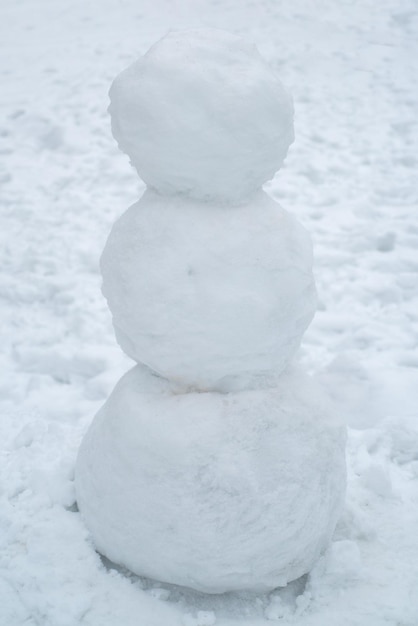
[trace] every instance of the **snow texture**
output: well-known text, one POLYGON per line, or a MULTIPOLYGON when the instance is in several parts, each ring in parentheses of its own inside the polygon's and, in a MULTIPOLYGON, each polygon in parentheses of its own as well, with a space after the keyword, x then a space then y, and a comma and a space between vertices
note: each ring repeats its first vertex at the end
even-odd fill
POLYGON ((265 592, 284 585, 309 571, 329 542, 340 514, 345 492, 345 427, 329 413, 326 405, 306 375, 291 371, 281 377, 278 386, 270 390, 242 391, 235 393, 174 393, 169 382, 152 374, 144 366, 136 366, 123 377, 95 419, 82 444, 76 466, 77 501, 97 547, 107 557, 140 575, 210 593, 247 589, 265 592))
POLYGON ((293 109, 291 100, 275 75, 259 54, 254 45, 235 35, 220 30, 200 29, 181 33, 171 32, 116 78, 110 91, 111 103, 112 130, 121 150, 127 153, 141 178, 152 188, 164 194, 182 193, 198 199, 227 199, 236 203, 245 198, 273 176, 280 167, 293 139, 293 109))
POLYGON ((262 626, 416 626, 418 622, 418 384, 418 240, 416 171, 418 147, 417 109, 418 9, 415 0, 292 1, 250 0, 100 0, 23 0, 0 3, 0 69, 3 91, 0 103, 0 440, 0 624, 6 626, 262 626), (133 576, 97 554, 74 503, 74 466, 78 447, 93 418, 131 362, 116 344, 109 311, 100 289, 99 257, 113 223, 138 198, 143 186, 112 138, 105 102, 111 79, 169 30, 204 26, 230 30, 254 42, 294 95, 296 138, 284 166, 267 190, 302 222, 313 236, 319 309, 304 338, 299 358, 333 395, 337 410, 348 422, 348 490, 344 512, 330 548, 309 576, 267 594, 245 592, 207 595, 133 576))
POLYGON ((167 198, 148 191, 114 225, 102 256, 103 292, 111 309, 117 338, 124 351, 136 361, 146 364, 154 371, 176 383, 182 389, 219 390, 226 391, 271 384, 288 364, 299 346, 303 333, 312 319, 316 308, 316 295, 312 271, 312 248, 309 236, 298 222, 261 191, 241 207, 202 203, 178 197, 167 198))

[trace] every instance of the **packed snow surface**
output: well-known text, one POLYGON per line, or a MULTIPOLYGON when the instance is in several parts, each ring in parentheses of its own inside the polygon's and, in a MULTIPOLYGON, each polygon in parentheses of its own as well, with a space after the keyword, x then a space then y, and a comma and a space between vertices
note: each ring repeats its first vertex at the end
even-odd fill
POLYGON ((101 259, 103 290, 112 313, 117 339, 126 354, 184 388, 228 390, 271 383, 281 373, 295 353, 316 309, 316 295, 312 271, 312 248, 309 236, 301 225, 261 190, 242 207, 188 200, 181 197, 164 197, 148 190, 114 225, 101 259))
POLYGON ((137 574, 211 593, 245 589, 265 591, 284 585, 309 571, 329 542, 340 514, 345 492, 345 427, 331 414, 308 378, 297 372, 286 372, 274 389, 231 393, 174 393, 169 382, 152 374, 144 366, 136 366, 123 377, 95 419, 81 446, 76 468, 77 501, 97 548, 111 560, 124 565, 137 574))
POLYGON ((122 150, 127 153, 142 179, 151 187, 165 194, 180 192, 195 198, 213 198, 239 201, 271 179, 280 167, 293 139, 293 109, 291 100, 278 79, 254 46, 238 36, 216 29, 199 29, 186 32, 171 32, 149 50, 147 54, 121 73, 115 80, 110 91, 111 103, 112 131, 122 150))
POLYGON ((416 0, 292 0, 194 0, 90 0, 21 0, 0 3, 0 71, 3 89, 0 104, 0 441, 0 625, 9 626, 398 626, 418 625, 418 280, 417 110, 418 8, 416 0), (110 81, 170 29, 202 26, 230 30, 254 42, 294 95, 297 140, 268 192, 307 227, 313 239, 319 308, 304 338, 299 358, 334 397, 336 410, 348 420, 348 490, 343 515, 328 551, 308 576, 270 593, 200 594, 132 575, 98 555, 74 502, 74 464, 80 440, 120 377, 133 365, 116 343, 108 308, 100 290, 99 258, 113 222, 140 196, 139 179, 112 138, 106 106, 110 81))

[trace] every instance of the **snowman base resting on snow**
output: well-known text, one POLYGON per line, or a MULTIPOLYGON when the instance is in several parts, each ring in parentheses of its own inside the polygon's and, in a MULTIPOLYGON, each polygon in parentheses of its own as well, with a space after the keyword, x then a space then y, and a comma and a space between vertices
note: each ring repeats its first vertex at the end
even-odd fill
POLYGON ((77 502, 98 550, 112 560, 143 576, 212 593, 246 589, 265 591, 284 585, 309 571, 330 542, 343 503, 345 487, 345 431, 309 378, 290 363, 316 310, 310 239, 301 225, 262 191, 261 187, 280 167, 293 139, 293 108, 288 94, 252 45, 223 31, 197 30, 169 34, 114 80, 110 93, 113 134, 148 186, 146 193, 115 223, 102 256, 103 291, 112 312, 116 336, 123 350, 138 363, 120 381, 95 418, 81 445, 76 466, 77 502))

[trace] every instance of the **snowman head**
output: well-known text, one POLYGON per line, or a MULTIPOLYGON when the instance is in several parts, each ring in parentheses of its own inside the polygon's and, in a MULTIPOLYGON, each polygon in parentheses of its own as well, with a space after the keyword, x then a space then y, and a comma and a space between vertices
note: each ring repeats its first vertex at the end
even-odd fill
POLYGON ((273 176, 281 166, 293 139, 293 108, 291 99, 274 73, 261 57, 256 48, 239 37, 219 30, 200 29, 169 33, 115 79, 110 89, 112 132, 122 151, 128 154, 140 177, 152 188, 163 195, 182 194, 199 200, 212 199, 229 202, 239 202, 246 198, 273 176))

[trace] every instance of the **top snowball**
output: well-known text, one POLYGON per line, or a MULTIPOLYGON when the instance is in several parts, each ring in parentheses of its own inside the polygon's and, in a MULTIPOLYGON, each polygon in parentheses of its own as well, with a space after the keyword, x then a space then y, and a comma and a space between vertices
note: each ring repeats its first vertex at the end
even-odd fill
POLYGON ((196 199, 239 200, 245 198, 273 176, 282 164, 293 138, 293 109, 291 99, 275 75, 259 54, 256 48, 239 37, 217 30, 200 29, 191 31, 171 32, 156 44, 141 58, 120 74, 110 88, 112 132, 122 151, 127 153, 141 178, 153 189, 164 195, 180 193, 196 199))

